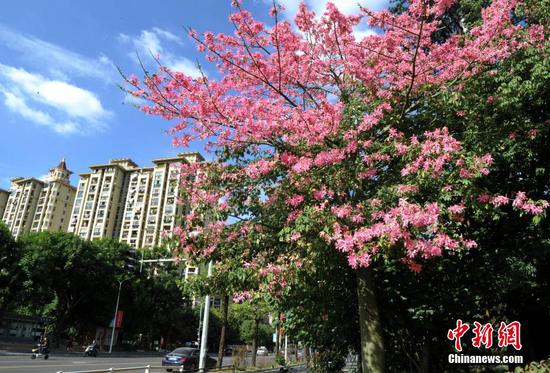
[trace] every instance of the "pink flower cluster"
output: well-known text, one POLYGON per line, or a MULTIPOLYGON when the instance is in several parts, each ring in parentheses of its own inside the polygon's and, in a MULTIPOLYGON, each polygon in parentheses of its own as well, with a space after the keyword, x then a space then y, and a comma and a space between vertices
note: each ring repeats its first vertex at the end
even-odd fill
MULTIPOLYGON (((404 261, 414 270, 421 270, 415 259, 439 256, 445 250, 476 247, 475 242, 451 235, 453 224, 465 215, 471 201, 451 202, 413 201, 420 192, 420 177, 442 183, 445 194, 466 188, 458 181, 486 175, 493 160, 489 154, 469 154, 447 128, 419 128, 416 133, 407 136, 393 127, 397 117, 402 119, 415 112, 408 98, 429 96, 441 91, 460 91, 471 77, 481 74, 528 44, 537 45, 544 42, 544 29, 511 22, 511 15, 518 4, 517 0, 495 0, 482 11, 482 22, 463 34, 456 34, 439 43, 434 43, 431 35, 442 27, 442 14, 453 4, 453 0, 410 0, 406 11, 399 14, 363 9, 359 15, 346 16, 329 2, 323 15, 317 16, 302 3, 295 19, 295 26, 279 17, 268 27, 240 7, 230 18, 235 27, 234 34, 189 33, 219 72, 220 80, 207 77, 196 78, 162 67, 157 74, 148 75, 141 81, 134 76, 126 79, 132 94, 149 102, 142 110, 175 123, 170 132, 176 145, 185 146, 195 141, 206 142, 206 150, 228 155, 231 161, 196 165, 181 165, 183 200, 192 212, 178 231, 182 249, 197 257, 213 255, 217 244, 245 240, 247 235, 261 232, 255 213, 245 214, 255 204, 242 195, 264 195, 266 210, 285 200, 290 208, 282 220, 291 233, 290 240, 295 243, 303 239, 296 222, 301 213, 318 214, 319 236, 347 255, 350 267, 367 267, 376 255, 389 248, 404 251, 404 261), (394 169, 400 178, 387 187, 387 195, 368 195, 358 199, 357 194, 366 190, 380 190, 377 184, 394 169), (233 212, 245 221, 240 231, 225 235, 226 222, 233 212), (357 39, 354 31, 361 22, 380 31, 376 34, 357 39), (241 160, 246 154, 246 165, 239 169, 232 161, 241 160), (189 236, 189 231, 200 231, 201 240, 189 236), (199 217, 205 213, 213 220, 207 224, 199 217)), ((549 204, 545 201, 533 202, 520 192, 513 199, 512 206, 530 214, 540 214, 549 204)), ((257 273, 272 275, 279 287, 285 284, 283 266, 262 263, 257 273)), ((477 197, 479 202, 500 206, 510 203, 510 197, 485 194, 477 197)), ((468 120, 470 112, 459 110, 456 114, 468 120)), ((536 137, 538 132, 534 128, 527 136, 536 137)), ((280 10, 276 6, 271 13, 274 18, 280 10)), ((252 295, 243 292, 240 300, 252 295)))

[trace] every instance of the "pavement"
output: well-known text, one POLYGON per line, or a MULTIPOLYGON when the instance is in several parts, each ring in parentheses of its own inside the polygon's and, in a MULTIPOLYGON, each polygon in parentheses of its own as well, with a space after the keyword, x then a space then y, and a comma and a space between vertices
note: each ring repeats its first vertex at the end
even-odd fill
MULTIPOLYGON (((61 372, 66 373, 71 372, 95 370, 107 370, 112 368, 143 367, 149 365, 156 367, 150 370, 150 373, 165 373, 165 369, 159 368, 161 364, 161 356, 106 356, 105 354, 95 358, 91 357, 83 357, 81 353, 52 354, 47 360, 40 358, 33 361, 30 357, 30 353, 11 353, 0 355, 0 373, 54 373, 61 372)), ((258 357, 258 363, 263 363, 268 364, 272 362, 273 356, 266 357, 258 357)), ((232 364, 232 357, 224 357, 223 365, 228 366, 232 364)), ((125 370, 125 372, 134 373, 144 373, 144 369, 125 370)))
MULTIPOLYGON (((97 370, 113 368, 132 367, 147 366, 145 365, 157 366, 161 366, 161 357, 146 357, 118 357, 110 356, 104 357, 100 356, 96 358, 90 357, 85 358, 80 355, 68 355, 62 356, 53 354, 46 360, 40 358, 32 361, 29 353, 23 355, 19 353, 15 355, 10 355, 0 356, 0 373, 45 373, 70 372, 88 370, 97 370)), ((149 373, 165 372, 165 370, 158 369, 154 369, 149 373)), ((126 371, 133 373, 144 372, 144 369, 126 371)))

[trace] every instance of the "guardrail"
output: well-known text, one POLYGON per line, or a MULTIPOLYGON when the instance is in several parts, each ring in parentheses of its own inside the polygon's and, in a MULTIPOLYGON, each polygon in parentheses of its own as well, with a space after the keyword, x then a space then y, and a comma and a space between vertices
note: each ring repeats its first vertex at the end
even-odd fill
POLYGON ((132 367, 120 368, 110 368, 98 370, 75 371, 68 372, 64 371, 59 371, 56 373, 101 373, 122 372, 141 370, 144 370, 144 373, 151 373, 151 369, 163 369, 163 367, 159 366, 154 366, 149 365, 145 366, 132 367))
MULTIPOLYGON (((143 373, 152 373, 152 369, 161 369, 163 370, 167 368, 166 366, 156 366, 148 365, 146 366, 131 367, 119 368, 110 368, 97 370, 75 371, 59 371, 56 373, 104 373, 125 372, 143 370, 143 373)), ((206 370, 204 372, 216 373, 217 372, 237 372, 236 368, 232 366, 225 366, 220 369, 206 370)), ((249 372, 250 373, 276 373, 281 372, 280 368, 265 368, 249 372)), ((289 372, 307 372, 305 365, 295 365, 293 366, 289 366, 289 372), (298 371, 294 370, 298 368, 298 371)), ((197 369, 198 370, 188 370, 182 371, 188 373, 197 373, 201 371, 197 369)))
MULTIPOLYGON (((148 365, 146 366, 131 367, 115 368, 111 368, 95 370, 77 371, 69 371, 71 372, 63 371, 59 371, 56 373, 103 373, 122 372, 135 371, 139 370, 143 370, 143 373, 151 373, 151 369, 161 369, 163 370, 168 368, 173 369, 177 372, 196 373, 201 371, 197 369, 195 370, 181 370, 178 368, 173 367, 159 366, 148 365)), ((203 372, 210 372, 214 373, 218 370, 211 371, 213 370, 206 370, 203 372)), ((222 367, 223 369, 227 367, 222 367)))

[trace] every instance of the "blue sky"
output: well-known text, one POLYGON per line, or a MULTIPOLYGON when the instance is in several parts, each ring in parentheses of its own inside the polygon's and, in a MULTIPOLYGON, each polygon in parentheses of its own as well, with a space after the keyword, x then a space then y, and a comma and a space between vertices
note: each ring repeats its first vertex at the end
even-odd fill
MULTIPOLYGON (((64 156, 69 167, 76 174, 88 171, 88 165, 104 163, 113 158, 129 157, 141 165, 149 165, 152 159, 172 155, 179 151, 201 150, 198 146, 190 149, 176 149, 171 146, 171 138, 163 132, 170 124, 157 117, 147 116, 132 106, 131 102, 117 86, 122 80, 116 69, 117 65, 126 73, 141 76, 136 60, 136 52, 152 70, 154 65, 149 52, 160 55, 161 61, 168 66, 192 75, 197 73, 196 61, 200 61, 210 78, 216 78, 216 71, 206 63, 184 31, 183 26, 189 26, 199 31, 232 32, 226 17, 231 13, 230 0, 164 0, 156 3, 137 0, 103 0, 85 1, 63 0, 17 0, 3 3, 0 15, 0 188, 8 189, 10 178, 18 176, 41 177, 64 156)), ((377 8, 385 6, 387 0, 335 0, 336 5, 346 13, 355 12, 358 2, 377 8)), ((243 5, 257 17, 266 21, 271 0, 244 0, 243 5)), ((298 7, 298 1, 283 0, 287 18, 292 18, 298 7)), ((308 4, 317 11, 324 8, 327 0, 308 0, 308 4)), ((73 175, 71 183, 76 184, 78 176, 73 175)), ((365 32, 366 28, 359 28, 358 32, 365 32)))

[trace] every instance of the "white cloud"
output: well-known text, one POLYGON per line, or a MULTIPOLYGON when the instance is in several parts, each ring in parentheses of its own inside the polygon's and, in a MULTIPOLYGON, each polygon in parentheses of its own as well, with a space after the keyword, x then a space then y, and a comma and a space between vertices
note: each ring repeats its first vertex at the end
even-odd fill
MULTIPOLYGON (((359 4, 360 5, 372 10, 380 10, 386 8, 389 4, 389 0, 303 0, 304 3, 319 16, 323 14, 326 8, 327 3, 331 2, 343 13, 347 15, 356 14, 360 12, 359 4)), ((301 1, 293 0, 278 0, 279 3, 285 7, 284 14, 288 20, 293 20, 299 9, 299 5, 301 1)), ((267 3, 272 4, 272 0, 263 0, 267 3)))
MULTIPOLYGON (((279 3, 285 7, 284 13, 288 19, 293 20, 297 12, 298 14, 300 1, 292 0, 279 0, 279 3)), ((269 1, 270 4, 272 4, 272 1, 269 1)))
POLYGON ((78 126, 72 122, 58 122, 50 115, 40 110, 34 109, 28 106, 24 98, 16 93, 8 91, 2 91, 5 98, 4 103, 10 110, 35 123, 41 125, 48 127, 60 134, 66 135, 74 133, 78 130, 78 126))
MULTIPOLYGON (((315 13, 317 18, 321 16, 325 12, 327 3, 332 2, 344 15, 360 14, 360 6, 373 10, 381 10, 389 6, 389 0, 303 0, 307 7, 315 13)), ((283 15, 288 20, 293 21, 299 10, 299 5, 301 1, 291 0, 278 0, 278 3, 284 6, 285 8, 283 15)), ((353 34, 358 41, 367 36, 376 35, 376 32, 372 29, 368 28, 364 21, 359 25, 354 27, 353 34)), ((272 0, 264 0, 265 3, 272 4, 272 0)))
POLYGON ((97 58, 91 58, 74 52, 30 35, 20 34, 0 24, 0 45, 18 53, 28 64, 42 70, 46 69, 50 75, 58 77, 65 77, 74 76, 98 79, 104 82, 111 83, 118 80, 118 76, 115 67, 111 60, 102 54, 97 58))
POLYGON ((110 112, 104 109, 100 101, 93 92, 65 82, 46 78, 39 74, 29 72, 23 69, 0 64, 0 78, 3 83, 0 87, 0 91, 4 96, 4 104, 12 111, 33 122, 50 128, 59 134, 86 133, 105 129, 104 121, 112 116, 110 112))
POLYGON ((201 73, 198 67, 190 59, 176 54, 170 49, 166 47, 166 43, 182 45, 181 38, 166 30, 154 27, 149 30, 142 30, 140 34, 136 36, 132 36, 121 33, 118 38, 121 43, 129 45, 134 48, 128 55, 138 63, 138 57, 145 61, 153 62, 157 57, 163 65, 174 71, 179 71, 195 78, 200 77, 201 73))
POLYGON ((153 31, 143 30, 138 38, 134 40, 134 45, 139 49, 146 51, 156 57, 164 53, 159 37, 160 35, 153 31))
POLYGON ((153 31, 159 35, 163 36, 166 39, 170 41, 175 42, 179 44, 181 44, 181 38, 170 32, 166 30, 161 29, 157 27, 153 27, 153 31))
POLYGON ((370 36, 377 35, 377 34, 373 29, 369 29, 363 30, 354 29, 353 31, 353 35, 357 41, 359 41, 368 36, 370 36))
POLYGON ((146 104, 148 102, 147 101, 139 97, 134 96, 131 94, 127 93, 124 97, 123 102, 129 104, 137 106, 141 106, 146 104))
POLYGON ((36 123, 47 125, 53 122, 53 118, 48 114, 42 111, 33 109, 29 107, 26 103, 24 98, 20 95, 14 92, 11 92, 7 90, 2 90, 5 96, 4 103, 8 108, 15 112, 17 112, 24 117, 36 123))
POLYGON ((306 2, 318 15, 324 13, 326 6, 328 2, 332 2, 340 11, 346 15, 358 14, 360 11, 359 5, 366 8, 373 10, 379 10, 384 8, 388 6, 389 2, 388 0, 310 0, 306 2))
POLYGON ((196 64, 190 60, 184 57, 171 61, 171 63, 168 67, 173 71, 177 71, 182 72, 191 77, 196 78, 201 77, 202 74, 196 64))

